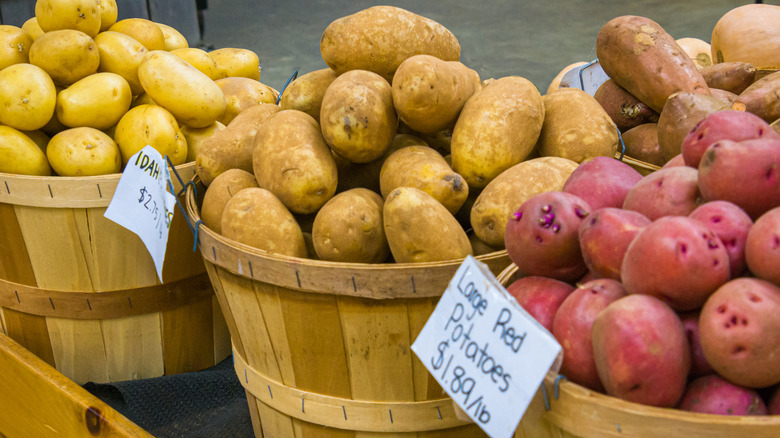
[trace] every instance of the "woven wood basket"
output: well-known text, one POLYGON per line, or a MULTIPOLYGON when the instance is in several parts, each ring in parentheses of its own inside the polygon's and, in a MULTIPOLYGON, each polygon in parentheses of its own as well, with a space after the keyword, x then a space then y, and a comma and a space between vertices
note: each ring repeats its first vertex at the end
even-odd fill
MULTIPOLYGON (((434 437, 483 437, 484 433, 474 424, 457 417, 453 404, 410 348, 462 261, 413 264, 358 264, 327 262, 283 256, 256 249, 225 238, 199 223, 199 244, 204 261, 229 327, 233 344, 236 373, 246 390, 256 437, 434 437)), ((478 257, 497 274, 510 263, 505 250, 478 257)), ((187 187, 186 208, 191 220, 196 223, 200 220, 198 200, 192 187, 187 187)))
MULTIPOLYGON (((652 407, 625 401, 593 391, 559 377, 551 372, 543 382, 544 390, 538 391, 526 414, 532 421, 523 420, 516 431, 515 438, 670 438, 674 437, 695 438, 725 438, 729 437, 770 438, 780 437, 780 416, 727 416, 693 413, 675 409, 652 407)), ((511 284, 517 272, 517 265, 511 264, 497 277, 504 286, 511 284)))
MULTIPOLYGON (((164 282, 160 285, 150 254, 136 235, 103 217, 120 178, 120 174, 92 177, 46 177, 0 174, 0 320, 3 332, 77 383, 129 380, 200 370, 212 366, 230 355, 229 334, 199 254, 193 251, 193 236, 181 211, 176 212, 172 223, 163 271, 164 282)), ((188 179, 194 174, 194 163, 177 166, 177 171, 188 179)))

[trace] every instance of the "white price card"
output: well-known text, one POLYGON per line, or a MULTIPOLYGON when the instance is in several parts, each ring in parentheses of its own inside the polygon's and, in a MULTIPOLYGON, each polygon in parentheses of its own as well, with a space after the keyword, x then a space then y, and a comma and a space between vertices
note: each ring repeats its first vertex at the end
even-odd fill
POLYGON ((555 341, 554 337, 517 304, 484 264, 469 255, 456 273, 424 327, 412 346, 414 352, 458 406, 492 438, 507 438, 512 436, 531 400, 561 351, 561 346, 555 341))
POLYGON ((138 235, 151 255, 159 278, 162 283, 162 272, 170 225, 173 218, 176 197, 165 189, 171 178, 166 161, 156 149, 148 145, 130 158, 123 172, 113 197, 104 214, 105 217, 138 235))

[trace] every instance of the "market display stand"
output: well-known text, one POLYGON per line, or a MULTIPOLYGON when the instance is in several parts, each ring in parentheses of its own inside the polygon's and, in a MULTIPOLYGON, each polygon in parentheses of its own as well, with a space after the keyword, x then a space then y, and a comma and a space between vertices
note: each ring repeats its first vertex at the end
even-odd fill
MULTIPOLYGON (((184 35, 191 47, 197 47, 200 42, 200 32, 198 18, 198 13, 195 0, 116 0, 119 13, 118 19, 133 18, 143 18, 166 24, 175 28, 184 35)), ((0 24, 20 26, 28 19, 35 16, 35 0, 3 0, 0 4, 0 24)))
POLYGON ((17 437, 67 436, 72 437, 86 436, 93 437, 153 437, 151 435, 46 363, 7 336, 0 333, 0 367, 3 371, 3 377, 0 381, 0 436, 17 437))

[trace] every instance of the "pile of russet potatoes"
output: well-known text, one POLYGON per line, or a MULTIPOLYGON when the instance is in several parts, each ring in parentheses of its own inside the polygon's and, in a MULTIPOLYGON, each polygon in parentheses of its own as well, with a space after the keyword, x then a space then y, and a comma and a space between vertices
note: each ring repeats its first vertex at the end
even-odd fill
POLYGON ((647 125, 648 133, 658 134, 650 149, 660 156, 661 169, 645 175, 615 159, 600 156, 581 164, 566 180, 562 189, 534 195, 515 210, 505 229, 505 248, 521 275, 506 286, 519 303, 554 335, 563 348, 562 374, 577 384, 632 402, 720 415, 780 415, 780 152, 780 98, 780 6, 749 4, 726 13, 714 27, 711 50, 714 65, 695 65, 706 57, 686 54, 657 23, 639 16, 617 17, 604 25, 597 37, 598 60, 610 78, 595 94, 606 108, 639 108, 615 117, 626 141, 632 131, 647 125), (654 114, 658 123, 632 120, 654 114), (729 88, 727 93, 714 88, 714 84, 729 88))
POLYGON ((259 58, 251 49, 223 48, 209 52, 189 46, 182 34, 170 26, 137 17, 117 21, 118 11, 115 0, 38 0, 35 7, 35 15, 21 26, 0 25, 0 172, 31 175, 94 176, 120 172, 131 156, 148 144, 169 157, 174 166, 194 161, 199 143, 214 132, 224 128, 241 110, 260 102, 275 102, 278 92, 260 82, 259 58))
POLYGON ((519 302, 556 336, 564 349, 563 375, 586 387, 639 403, 725 414, 780 413, 776 386, 780 381, 780 158, 780 136, 776 132, 780 110, 780 6, 748 5, 731 10, 716 23, 710 43, 690 38, 675 39, 656 23, 644 17, 622 16, 608 22, 597 36, 598 61, 610 77, 593 96, 574 88, 558 88, 559 74, 544 96, 523 76, 485 79, 460 62, 459 40, 439 23, 397 7, 375 6, 335 20, 325 29, 319 44, 327 68, 302 74, 280 93, 261 83, 258 56, 247 49, 192 49, 174 28, 140 19, 116 21, 116 3, 103 0, 39 0, 35 16, 21 28, 0 27, 0 173, 82 176, 119 172, 130 156, 149 143, 177 164, 195 160, 198 177, 207 187, 200 212, 205 226, 230 239, 273 254, 346 263, 412 263, 450 261, 506 249, 524 277, 508 286, 519 302), (626 154, 649 165, 636 169, 616 159, 623 138, 626 154))

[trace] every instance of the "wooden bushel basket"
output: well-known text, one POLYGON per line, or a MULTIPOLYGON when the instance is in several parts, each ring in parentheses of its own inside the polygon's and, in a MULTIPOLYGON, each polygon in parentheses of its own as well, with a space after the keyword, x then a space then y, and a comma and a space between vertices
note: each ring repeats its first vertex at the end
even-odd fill
MULTIPOLYGON (((120 174, 90 177, 47 177, 0 174, 0 320, 3 332, 77 383, 131 380, 199 370, 212 366, 230 355, 229 334, 199 254, 193 251, 193 236, 181 211, 176 212, 171 226, 163 273, 164 284, 159 283, 151 256, 137 235, 103 217, 119 181, 120 174)), ((194 174, 194 163, 177 166, 178 172, 188 179, 194 174)))
MULTIPOLYGON (((515 433, 515 438, 671 438, 675 437, 694 438, 737 438, 741 437, 758 438, 780 438, 780 416, 728 416, 694 413, 675 409, 652 407, 626 401, 590 390, 577 384, 562 379, 550 372, 543 383, 545 391, 538 391, 526 413, 529 420, 523 419, 515 433), (549 410, 545 405, 546 398, 549 410)), ((504 286, 511 284, 518 267, 512 264, 497 277, 504 286)))
MULTIPOLYGON (((474 424, 457 417, 453 404, 410 348, 462 261, 412 264, 359 264, 328 262, 277 255, 226 239, 200 223, 199 202, 192 187, 187 187, 186 208, 191 221, 198 224, 200 250, 231 334, 236 373, 246 391, 256 437, 348 437, 386 436, 403 437, 483 437, 484 433, 474 424)), ((478 257, 497 274, 510 263, 505 250, 478 257)))

